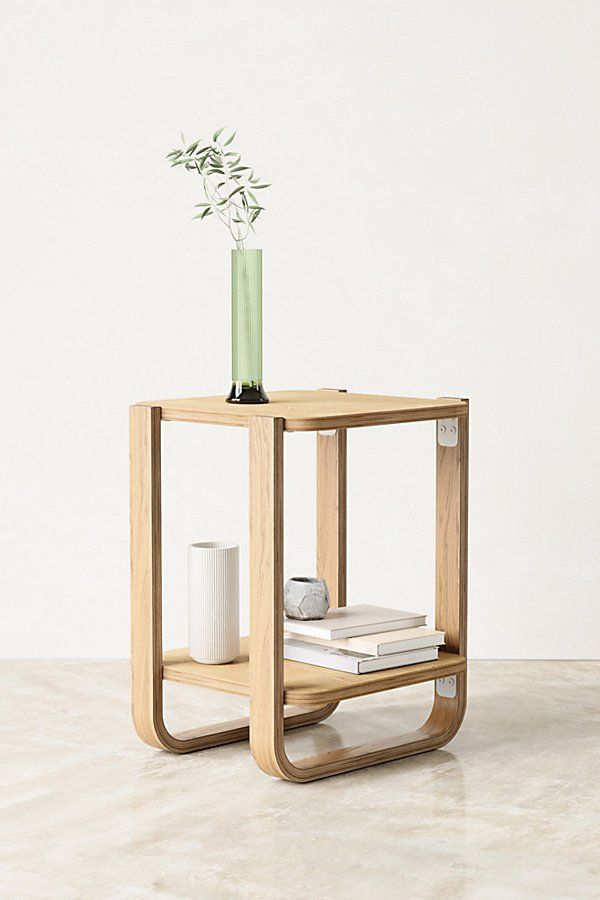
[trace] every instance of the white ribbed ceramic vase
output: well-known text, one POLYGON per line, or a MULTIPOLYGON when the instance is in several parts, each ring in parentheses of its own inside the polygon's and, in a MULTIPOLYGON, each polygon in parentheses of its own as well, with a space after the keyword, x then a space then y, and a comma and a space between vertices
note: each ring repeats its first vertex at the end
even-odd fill
POLYGON ((221 542, 203 542, 189 545, 188 557, 189 567, 189 651, 192 658, 200 663, 215 664, 230 662, 239 655, 239 548, 237 544, 221 542))

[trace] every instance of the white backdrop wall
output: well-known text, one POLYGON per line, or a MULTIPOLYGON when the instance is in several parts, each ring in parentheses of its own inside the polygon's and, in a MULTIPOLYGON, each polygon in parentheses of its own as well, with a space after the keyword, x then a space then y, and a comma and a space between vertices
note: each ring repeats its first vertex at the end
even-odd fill
MULTIPOLYGON (((229 381, 229 242, 217 222, 191 223, 199 182, 163 161, 182 129, 190 139, 225 124, 237 127, 242 152, 272 184, 257 244, 265 254, 265 381, 268 389, 334 386, 381 393, 470 396, 472 405, 470 644, 474 657, 597 657, 600 628, 600 519, 598 381, 600 6, 591 0, 496 2, 265 0, 143 0, 37 0, 27 3, 3 0, 1 149, 3 264, 2 388, 2 656, 125 656, 128 651, 128 525, 127 404, 141 399, 223 393, 229 381)), ((351 431, 349 443, 349 599, 431 610, 433 591, 433 424, 351 431)), ((242 544, 242 588, 247 584, 246 432, 173 423, 164 427, 165 641, 172 646, 186 641, 186 545, 197 540, 234 539, 242 544)), ((314 437, 287 436, 287 575, 314 570, 314 437)))

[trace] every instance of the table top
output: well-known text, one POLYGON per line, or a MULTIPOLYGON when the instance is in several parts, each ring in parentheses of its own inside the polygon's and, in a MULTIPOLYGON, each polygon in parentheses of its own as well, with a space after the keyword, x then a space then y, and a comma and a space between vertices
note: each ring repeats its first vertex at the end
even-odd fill
POLYGON ((151 401, 146 401, 138 405, 160 407, 162 420, 218 424, 248 428, 250 419, 255 416, 284 419, 285 431, 316 431, 378 425, 466 416, 468 412, 468 404, 465 400, 444 397, 433 399, 350 393, 334 390, 322 390, 269 392, 270 403, 266 404, 228 404, 223 397, 197 397, 151 401))

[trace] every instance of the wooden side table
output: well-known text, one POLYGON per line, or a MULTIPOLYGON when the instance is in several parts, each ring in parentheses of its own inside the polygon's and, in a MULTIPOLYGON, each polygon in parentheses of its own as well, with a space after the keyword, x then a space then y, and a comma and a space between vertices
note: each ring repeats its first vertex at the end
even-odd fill
POLYGON ((132 617, 132 705, 135 728, 144 742, 179 754, 248 739, 256 762, 268 774, 296 782, 305 782, 442 747, 457 733, 465 713, 466 694, 468 401, 454 398, 418 399, 319 390, 272 393, 268 406, 234 406, 217 397, 144 402, 131 407, 131 591, 132 617), (317 431, 317 573, 328 581, 333 606, 344 606, 346 601, 346 445, 348 429, 425 420, 437 420, 435 627, 446 632, 446 645, 435 661, 360 676, 283 660, 283 432, 317 431), (228 665, 203 665, 192 660, 185 649, 162 652, 161 534, 161 421, 209 423, 249 428, 250 468, 250 637, 242 640, 242 655, 228 665), (435 682, 432 712, 421 728, 408 734, 291 761, 285 752, 284 729, 320 722, 332 713, 341 700, 426 681, 435 682), (250 697, 250 717, 172 735, 163 722, 163 679, 245 695, 250 697))

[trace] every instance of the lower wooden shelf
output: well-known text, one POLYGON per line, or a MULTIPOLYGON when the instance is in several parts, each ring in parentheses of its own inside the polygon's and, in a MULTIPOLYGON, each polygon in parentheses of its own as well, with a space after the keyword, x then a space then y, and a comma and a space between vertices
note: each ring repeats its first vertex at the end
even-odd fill
MULTIPOLYGON (((291 661, 285 661, 284 680, 285 692, 283 701, 287 704, 310 706, 351 698, 458 674, 466 670, 466 658, 446 651, 440 651, 438 660, 429 662, 362 675, 357 675, 291 661)), ((232 663, 220 665, 209 665, 197 663, 189 657, 187 648, 168 651, 163 656, 163 679, 211 688, 231 693, 249 695, 249 673, 248 638, 241 638, 241 655, 232 663)))

